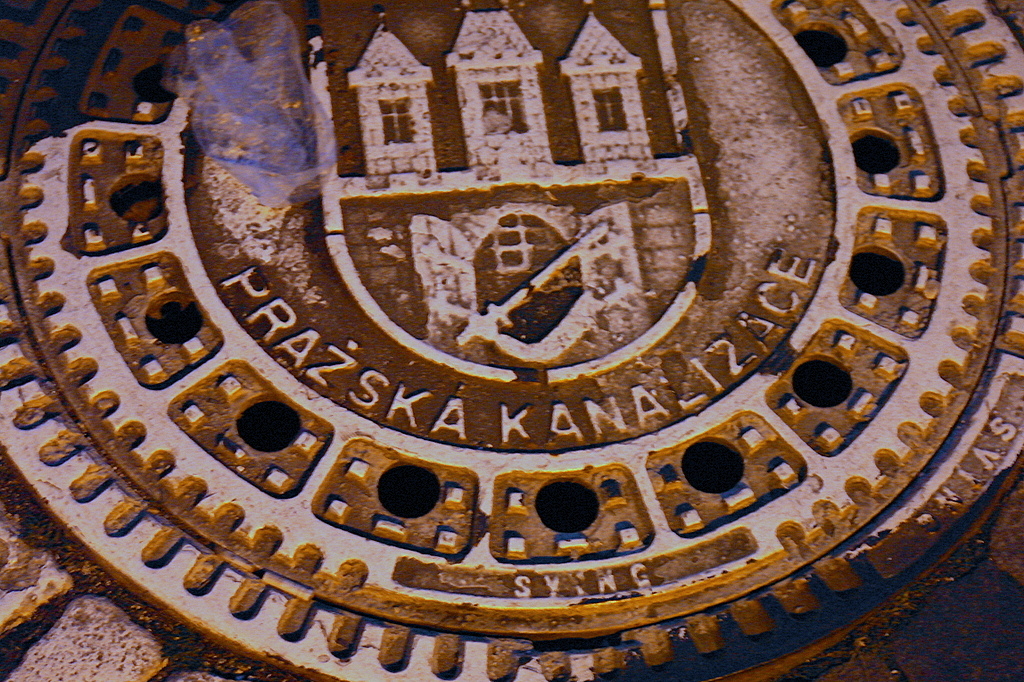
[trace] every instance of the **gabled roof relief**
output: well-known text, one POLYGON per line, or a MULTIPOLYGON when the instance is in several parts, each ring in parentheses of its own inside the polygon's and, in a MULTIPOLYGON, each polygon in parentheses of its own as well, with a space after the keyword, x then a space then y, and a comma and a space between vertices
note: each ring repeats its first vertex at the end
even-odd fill
POLYGON ((561 61, 562 69, 565 73, 581 72, 635 71, 641 68, 641 60, 627 51, 617 39, 591 14, 581 30, 568 56, 561 61))
POLYGON ((450 66, 461 66, 476 67, 491 64, 537 64, 543 59, 539 50, 534 49, 511 16, 506 10, 467 12, 452 51, 447 57, 447 61, 450 66))
POLYGON ((349 82, 354 85, 378 82, 412 82, 428 80, 432 77, 430 68, 420 63, 409 50, 397 37, 380 26, 375 33, 355 68, 349 73, 349 82))

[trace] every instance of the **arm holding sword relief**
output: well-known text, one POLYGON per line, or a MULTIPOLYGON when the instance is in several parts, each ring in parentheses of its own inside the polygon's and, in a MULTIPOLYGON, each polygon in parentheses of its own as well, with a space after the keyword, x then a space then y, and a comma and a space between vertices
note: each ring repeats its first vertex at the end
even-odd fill
MULTIPOLYGON (((561 323, 541 341, 536 343, 526 343, 502 333, 513 326, 510 314, 563 274, 564 270, 586 252, 598 245, 609 236, 613 223, 610 218, 603 218, 587 230, 578 240, 542 269, 531 277, 501 303, 488 303, 483 313, 474 314, 456 340, 461 348, 474 343, 489 342, 505 353, 526 361, 550 362, 571 348, 587 330, 586 325, 561 323)), ((579 319, 579 313, 591 314, 586 302, 593 300, 585 293, 573 305, 566 317, 572 316, 579 319)))

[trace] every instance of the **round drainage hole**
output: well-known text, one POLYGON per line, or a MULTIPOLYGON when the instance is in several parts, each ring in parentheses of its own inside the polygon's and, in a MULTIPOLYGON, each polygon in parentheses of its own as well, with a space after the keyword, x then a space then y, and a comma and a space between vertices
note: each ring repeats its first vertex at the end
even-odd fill
POLYGON ((831 32, 819 30, 805 30, 796 34, 795 39, 798 44, 817 67, 822 68, 827 68, 844 61, 848 53, 848 46, 843 38, 831 32))
POLYGON ((542 523, 551 530, 561 533, 574 533, 582 531, 592 525, 598 516, 599 504, 597 496, 593 490, 579 483, 568 481, 557 481, 544 486, 537 495, 535 504, 542 523))
POLYGON ((901 161, 900 152, 894 141, 878 135, 869 134, 859 138, 852 143, 853 153, 857 167, 868 174, 887 174, 898 166, 901 161))
POLYGON ((276 452, 286 448, 292 444, 301 431, 301 421, 297 412, 291 407, 278 401, 270 400, 257 403, 245 409, 236 422, 238 434, 244 442, 254 449, 265 452, 276 452))
POLYGON ((162 186, 158 181, 150 180, 146 180, 125 185, 112 193, 110 197, 111 208, 121 217, 133 223, 144 223, 158 216, 163 209, 162 186))
POLYGON ((176 98, 176 94, 164 88, 161 83, 164 74, 162 65, 155 64, 142 70, 135 75, 132 82, 133 89, 140 100, 153 103, 164 103, 171 102, 176 98))
POLYGON ((852 379, 848 371, 831 362, 823 360, 810 360, 797 367, 792 376, 792 384, 794 393, 803 401, 813 406, 823 408, 835 407, 845 401, 849 396, 853 388, 852 379))
POLYGON ((859 290, 874 296, 886 296, 894 293, 904 286, 905 280, 905 271, 902 263, 896 258, 887 255, 871 252, 864 252, 853 255, 849 271, 850 279, 859 290))
POLYGON ((148 330, 156 339, 165 344, 181 344, 195 337, 203 326, 203 317, 195 301, 184 302, 177 300, 162 302, 157 309, 152 309, 146 314, 145 323, 148 330))
POLYGON ((418 518, 426 515, 435 507, 440 497, 441 487, 437 476, 429 470, 415 465, 401 465, 388 470, 379 478, 377 492, 379 500, 388 512, 402 518, 418 518))
POLYGON ((701 441, 688 446, 682 458, 681 465, 683 474, 689 484, 701 492, 718 494, 728 491, 737 485, 742 479, 744 471, 744 460, 739 453, 723 444, 713 441, 701 441))

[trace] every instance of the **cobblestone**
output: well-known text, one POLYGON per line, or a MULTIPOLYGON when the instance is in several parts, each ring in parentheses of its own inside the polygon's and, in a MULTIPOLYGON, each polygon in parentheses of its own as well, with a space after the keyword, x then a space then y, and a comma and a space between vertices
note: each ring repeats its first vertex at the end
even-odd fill
POLYGON ((1000 682, 1020 679, 1024 661, 1024 589, 990 563, 986 562, 963 578, 937 588, 930 594, 924 608, 895 634, 892 649, 895 659, 909 682, 1000 682))
POLYGON ((866 654, 868 655, 857 655, 848 662, 830 670, 817 680, 817 682, 900 682, 899 671, 895 671, 880 658, 876 655, 866 654))
POLYGON ((990 544, 991 557, 998 567, 1012 576, 1024 586, 1024 485, 1019 485, 1003 502, 993 529, 990 544))
POLYGON ((72 585, 71 577, 58 567, 47 553, 29 547, 20 539, 16 526, 0 505, 0 634, 30 619, 39 607, 70 589, 72 585))
POLYGON ((108 600, 100 597, 86 596, 73 601, 60 619, 47 635, 29 650, 22 665, 8 678, 8 682, 143 682, 152 678, 165 664, 159 644, 150 634, 130 620, 127 615, 108 600))

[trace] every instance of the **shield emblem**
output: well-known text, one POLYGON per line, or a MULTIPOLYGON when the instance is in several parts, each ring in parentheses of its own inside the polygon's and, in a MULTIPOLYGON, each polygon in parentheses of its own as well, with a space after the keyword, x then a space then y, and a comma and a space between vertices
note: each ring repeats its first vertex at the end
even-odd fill
POLYGON ((556 67, 549 66, 506 10, 467 12, 444 59, 455 79, 445 87, 398 36, 379 28, 348 78, 358 102, 366 175, 347 179, 341 204, 347 263, 340 269, 355 277, 384 314, 406 332, 443 352, 471 362, 501 366, 556 367, 594 360, 636 341, 670 309, 686 283, 688 271, 710 244, 705 194, 697 161, 682 148, 688 114, 675 79, 654 103, 661 128, 645 119, 641 87, 645 63, 629 51, 593 15, 585 20, 556 67), (459 168, 445 170, 437 156, 439 138, 450 139, 457 134, 464 151, 459 168), (448 95, 462 112, 458 121, 436 119, 439 98, 448 95), (551 85, 552 68, 570 85, 551 85), (557 115, 545 104, 561 98, 563 105, 557 115))

